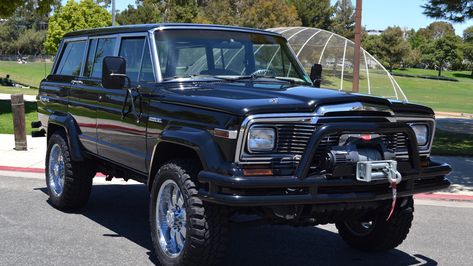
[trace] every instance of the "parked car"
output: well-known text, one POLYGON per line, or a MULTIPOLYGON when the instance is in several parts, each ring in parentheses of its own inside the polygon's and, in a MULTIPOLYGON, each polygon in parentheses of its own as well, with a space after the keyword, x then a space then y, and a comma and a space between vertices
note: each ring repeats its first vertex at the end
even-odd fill
POLYGON ((206 265, 218 263, 223 256, 229 223, 242 215, 256 216, 266 222, 310 226, 327 223, 335 223, 342 238, 352 247, 368 251, 393 249, 407 237, 413 218, 413 194, 447 188, 450 184, 445 176, 452 170, 448 165, 431 161, 430 154, 435 128, 434 112, 430 108, 410 103, 313 87, 313 82, 320 73, 316 65, 311 76, 306 74, 285 39, 277 33, 249 28, 187 24, 158 24, 111 27, 73 32, 64 36, 50 74, 41 83, 38 98, 38 123, 34 124, 47 135, 46 181, 51 204, 61 210, 81 209, 87 203, 95 174, 100 171, 110 178, 132 179, 146 184, 150 192, 149 212, 152 242, 158 258, 163 265, 199 264, 206 265))

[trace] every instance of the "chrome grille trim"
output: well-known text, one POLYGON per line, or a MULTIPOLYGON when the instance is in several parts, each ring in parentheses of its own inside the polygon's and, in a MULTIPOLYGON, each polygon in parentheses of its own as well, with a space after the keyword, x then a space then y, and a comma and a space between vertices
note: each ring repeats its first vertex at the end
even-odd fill
MULTIPOLYGON (((307 135, 309 139, 311 135, 303 128, 316 127, 320 117, 311 113, 283 113, 281 114, 265 114, 251 115, 245 118, 238 133, 237 144, 235 155, 235 162, 242 164, 270 164, 275 160, 281 160, 281 163, 293 164, 298 162, 305 148, 296 153, 289 153, 285 152, 277 153, 254 155, 252 153, 251 157, 244 157, 248 130, 253 124, 269 124, 274 127, 275 125, 282 124, 296 124, 302 128, 296 130, 299 134, 303 136, 307 135)), ((426 148, 428 149, 419 150, 419 155, 424 156, 428 156, 430 153, 436 125, 435 119, 424 117, 406 117, 354 116, 340 116, 334 118, 341 119, 348 119, 346 120, 357 118, 368 119, 373 118, 380 119, 386 119, 386 122, 427 122, 432 123, 432 134, 426 148)), ((396 152, 396 156, 399 158, 407 158, 408 154, 407 150, 396 152)), ((406 141, 401 138, 396 138, 396 141, 406 141)), ((330 143, 322 143, 320 145, 326 145, 330 143)), ((297 146, 297 144, 292 144, 293 146, 297 146)), ((326 141, 334 141, 330 139, 326 141)))

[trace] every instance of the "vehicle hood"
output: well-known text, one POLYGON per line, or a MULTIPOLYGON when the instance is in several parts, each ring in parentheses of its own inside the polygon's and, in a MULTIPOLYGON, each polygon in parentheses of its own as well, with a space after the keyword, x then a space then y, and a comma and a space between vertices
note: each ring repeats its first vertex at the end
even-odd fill
POLYGON ((241 82, 229 83, 217 82, 213 83, 207 82, 195 82, 191 83, 174 83, 165 85, 160 94, 161 100, 163 101, 215 110, 242 116, 261 113, 312 112, 319 106, 329 104, 333 104, 355 102, 360 102, 388 106, 395 112, 419 112, 429 114, 433 113, 430 108, 398 101, 394 102, 384 98, 320 88, 308 86, 293 86, 258 83, 245 83, 241 82))

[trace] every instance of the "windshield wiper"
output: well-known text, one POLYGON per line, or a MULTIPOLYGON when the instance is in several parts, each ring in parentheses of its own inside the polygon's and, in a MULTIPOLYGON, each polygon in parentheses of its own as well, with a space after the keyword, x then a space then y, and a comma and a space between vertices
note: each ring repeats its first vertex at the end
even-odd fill
POLYGON ((266 79, 275 79, 281 81, 287 82, 291 84, 294 84, 299 82, 289 78, 284 78, 272 76, 262 76, 246 75, 242 75, 244 76, 230 77, 219 77, 228 81, 231 81, 248 80, 252 81, 263 78, 266 79))
POLYGON ((215 76, 210 75, 196 74, 191 74, 189 75, 175 76, 163 78, 163 81, 168 81, 183 78, 185 79, 186 78, 192 79, 197 78, 208 78, 213 79, 224 80, 223 78, 215 76))

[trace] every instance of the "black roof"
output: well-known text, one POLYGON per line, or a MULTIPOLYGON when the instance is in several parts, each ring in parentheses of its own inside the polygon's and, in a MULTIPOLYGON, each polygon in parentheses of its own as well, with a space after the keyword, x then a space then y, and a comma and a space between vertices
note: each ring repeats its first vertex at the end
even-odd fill
POLYGON ((73 37, 97 35, 103 35, 125 33, 142 32, 147 31, 158 28, 187 29, 207 29, 224 30, 228 30, 248 32, 253 32, 265 34, 270 34, 274 35, 281 36, 279 33, 258 29, 243 27, 231 26, 208 24, 175 23, 161 23, 159 24, 139 24, 133 25, 113 26, 109 27, 97 28, 90 29, 77 31, 67 33, 64 37, 73 37))

